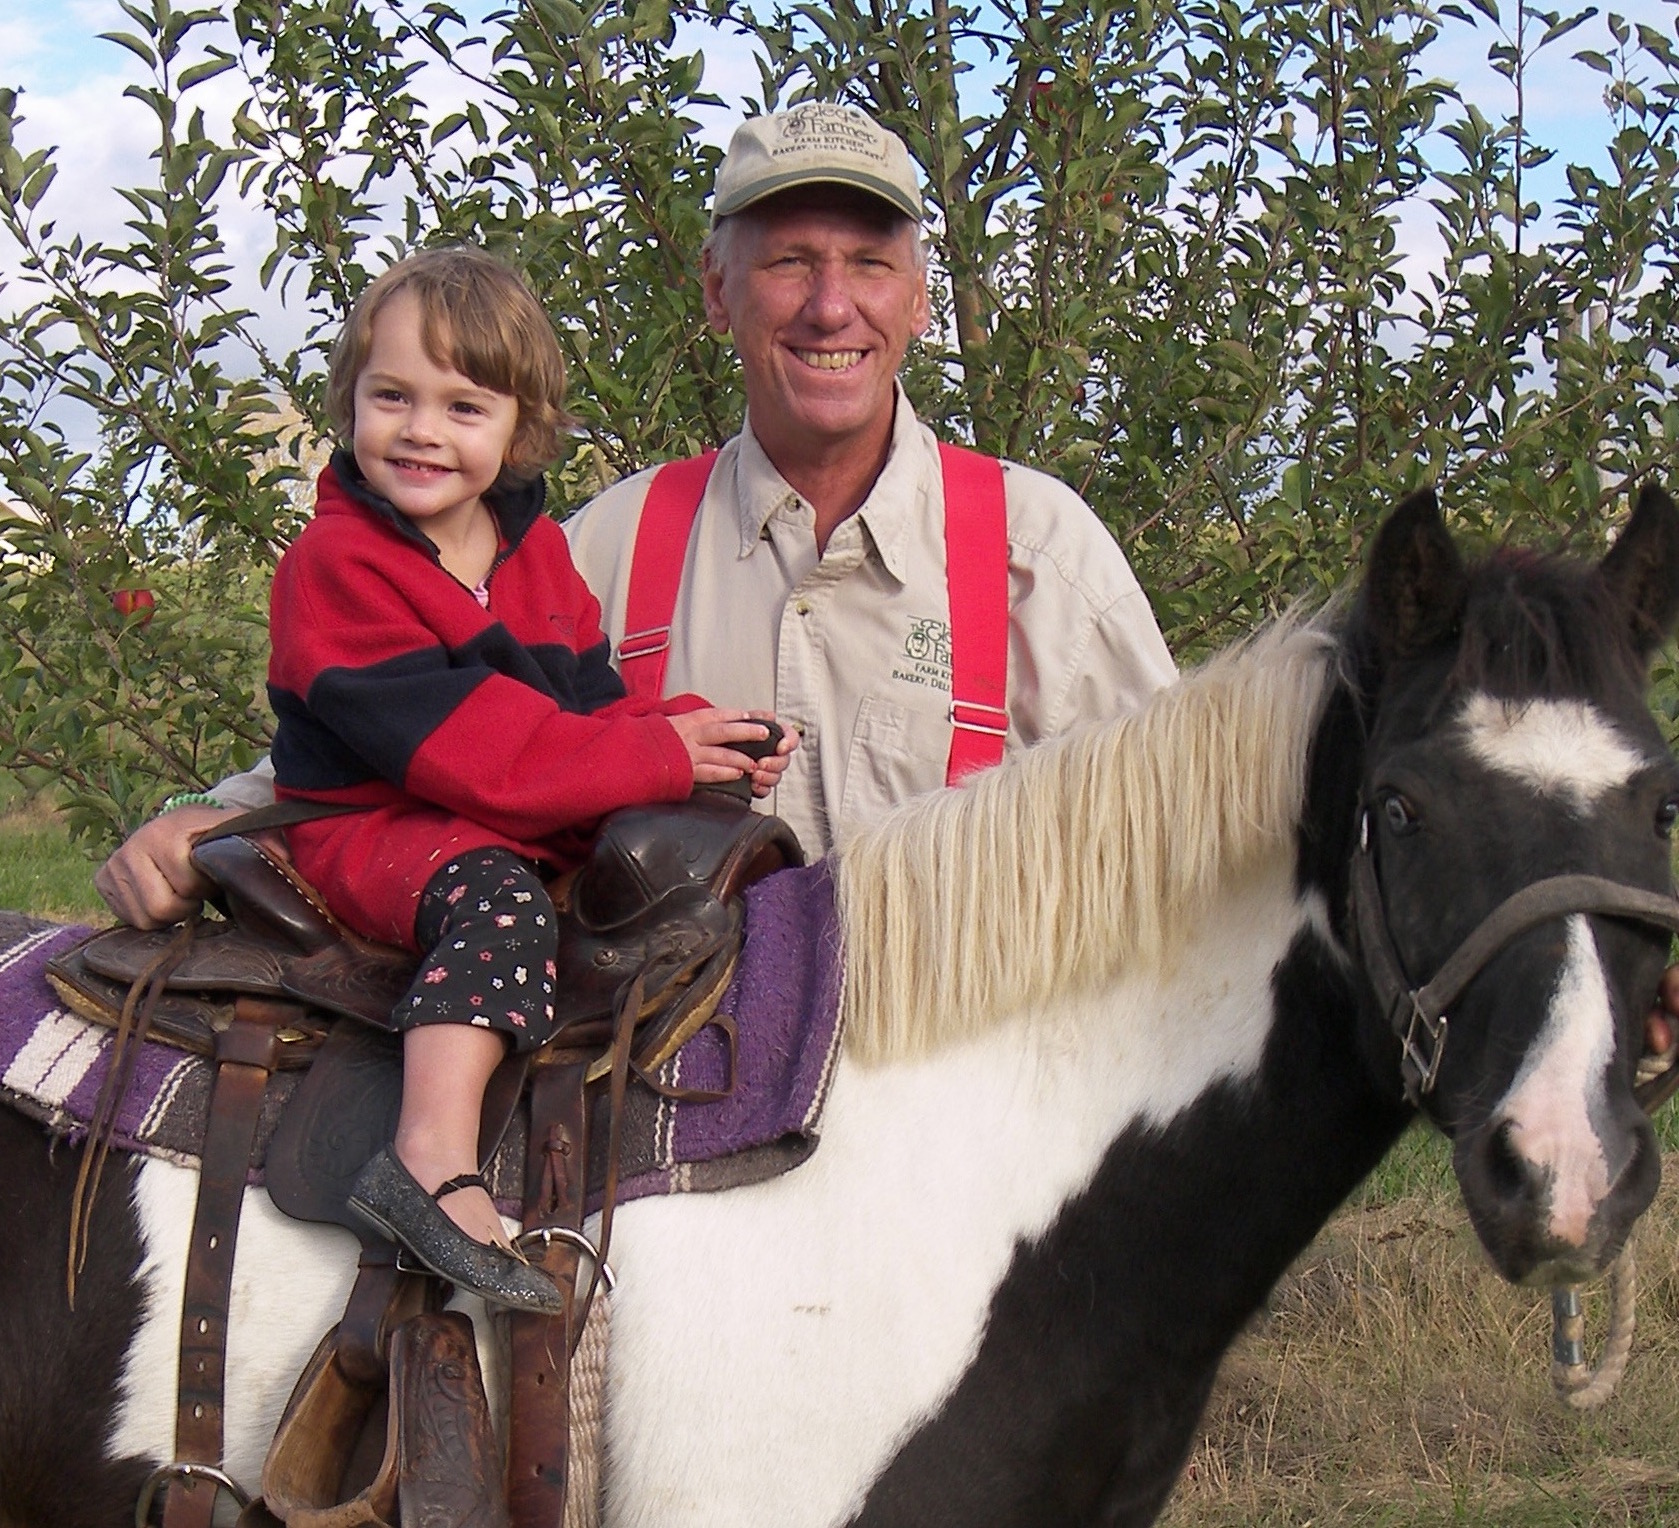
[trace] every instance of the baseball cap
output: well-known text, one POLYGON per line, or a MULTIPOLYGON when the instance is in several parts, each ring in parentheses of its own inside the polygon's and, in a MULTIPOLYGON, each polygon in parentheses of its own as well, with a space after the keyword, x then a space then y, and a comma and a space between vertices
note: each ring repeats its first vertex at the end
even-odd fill
POLYGON ((917 173, 903 140, 856 107, 824 102, 808 102, 782 112, 751 118, 737 128, 716 178, 711 226, 777 192, 811 184, 834 183, 858 188, 877 197, 919 223, 924 214, 917 173))

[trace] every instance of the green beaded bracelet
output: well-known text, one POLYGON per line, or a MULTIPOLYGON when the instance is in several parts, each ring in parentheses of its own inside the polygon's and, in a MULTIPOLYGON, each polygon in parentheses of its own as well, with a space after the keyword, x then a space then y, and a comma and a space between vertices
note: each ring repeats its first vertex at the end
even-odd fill
POLYGON ((160 812, 168 812, 181 807, 197 805, 220 807, 224 805, 215 796, 204 792, 184 792, 170 796, 161 804, 160 812))

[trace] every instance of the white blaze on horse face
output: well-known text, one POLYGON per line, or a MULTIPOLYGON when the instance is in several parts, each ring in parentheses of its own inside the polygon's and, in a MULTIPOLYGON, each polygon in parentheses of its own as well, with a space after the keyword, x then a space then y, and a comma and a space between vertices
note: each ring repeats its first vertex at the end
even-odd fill
POLYGON ((1477 693, 1466 702, 1460 717, 1470 753, 1482 764, 1545 795, 1564 797, 1579 812, 1585 812, 1609 792, 1625 786, 1646 763, 1642 755, 1602 715, 1586 702, 1544 699, 1513 703, 1477 693))
POLYGON ((1509 1122, 1509 1147, 1550 1184, 1549 1234, 1565 1246, 1585 1246, 1593 1216, 1609 1190, 1621 1164, 1610 1164, 1593 1120, 1603 1114, 1604 1079, 1616 1045, 1614 1019, 1600 959, 1586 917, 1576 914, 1566 920, 1566 953, 1544 1025, 1506 1099, 1503 1115, 1509 1122))

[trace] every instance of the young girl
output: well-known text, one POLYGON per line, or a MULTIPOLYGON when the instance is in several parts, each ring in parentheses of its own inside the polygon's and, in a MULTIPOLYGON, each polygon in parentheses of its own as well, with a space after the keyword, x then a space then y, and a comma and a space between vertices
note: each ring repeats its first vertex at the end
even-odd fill
POLYGON ((278 726, 272 753, 280 795, 361 807, 287 830, 296 865, 346 924, 367 936, 423 952, 424 963, 393 1018, 403 1033, 405 1083, 395 1141, 358 1176, 349 1204, 441 1276, 492 1301, 534 1311, 559 1308, 556 1286, 513 1251, 477 1170, 477 1129, 486 1082, 508 1048, 536 1048, 551 1031, 556 920, 540 876, 579 862, 598 818, 621 805, 685 798, 694 784, 749 775, 762 795, 786 766, 785 752, 756 763, 727 746, 768 736, 760 720, 686 696, 659 702, 628 699, 610 663, 597 603, 573 567, 562 532, 543 512, 542 468, 555 457, 565 425, 563 360, 545 313, 516 273, 481 252, 453 248, 411 257, 374 280, 356 306, 332 357, 328 404, 345 439, 318 481, 316 517, 281 560, 272 589, 269 691, 278 726))

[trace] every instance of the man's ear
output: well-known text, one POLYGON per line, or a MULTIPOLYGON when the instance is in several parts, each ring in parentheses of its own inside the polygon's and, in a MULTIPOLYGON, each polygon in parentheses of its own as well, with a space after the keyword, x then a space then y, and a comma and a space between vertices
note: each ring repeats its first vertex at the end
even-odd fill
POLYGON ((925 240, 922 230, 918 227, 913 230, 915 267, 919 280, 912 316, 912 335, 918 338, 924 336, 931 323, 932 315, 929 287, 929 266, 930 244, 925 240))
POLYGON ((702 250, 702 290, 707 321, 716 334, 723 335, 730 333, 730 318, 723 292, 723 270, 716 261, 710 248, 702 250))

